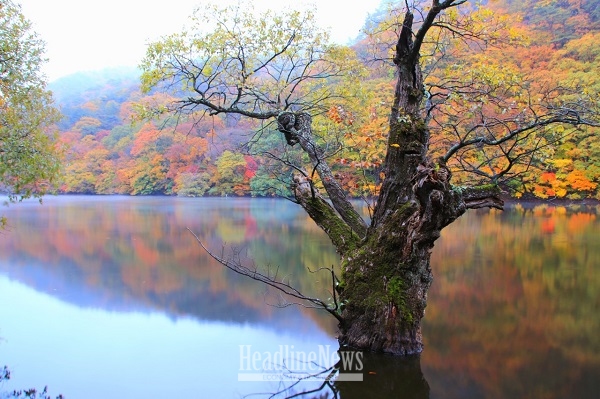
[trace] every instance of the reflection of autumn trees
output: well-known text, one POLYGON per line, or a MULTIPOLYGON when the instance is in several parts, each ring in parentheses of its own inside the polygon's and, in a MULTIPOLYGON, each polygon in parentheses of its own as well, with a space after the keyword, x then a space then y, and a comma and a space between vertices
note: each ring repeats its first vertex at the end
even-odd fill
MULTIPOLYGON (((76 197, 78 202, 51 199, 43 206, 32 204, 11 208, 13 227, 0 241, 0 257, 15 264, 38 263, 69 281, 78 278, 93 287, 174 311, 184 313, 178 295, 192 287, 200 299, 220 300, 229 306, 242 305, 264 315, 284 312, 266 305, 264 288, 230 273, 210 260, 185 229, 190 226, 212 249, 238 248, 257 264, 278 267, 308 294, 314 293, 326 298, 326 279, 307 273, 306 269, 335 264, 336 255, 317 227, 294 207, 273 199, 227 199, 121 198, 76 197)), ((599 320, 593 315, 599 304, 600 279, 593 270, 600 262, 600 250, 593 245, 600 240, 596 208, 539 206, 534 208, 517 206, 513 211, 465 214, 456 227, 443 234, 433 253, 435 280, 430 298, 426 335, 430 347, 492 343, 507 356, 514 356, 510 348, 518 345, 543 352, 549 347, 568 348, 568 357, 600 361, 600 341, 592 341, 598 351, 590 353, 589 346, 566 344, 594 338, 592 332, 600 330, 599 320), (441 335, 452 342, 437 342, 441 335), (446 334, 449 329, 457 333, 446 334)))
POLYGON ((600 282, 596 268, 600 261, 600 251, 595 244, 599 238, 597 207, 566 207, 544 205, 533 207, 518 206, 504 213, 488 212, 470 213, 444 234, 434 251, 432 262, 436 277, 430 296, 430 303, 424 329, 428 347, 423 361, 426 377, 440 373, 452 375, 458 380, 456 396, 466 387, 483 389, 489 398, 521 397, 543 397, 547 398, 586 397, 586 385, 600 370, 600 319, 597 315, 600 299, 597 294, 600 282))
MULTIPOLYGON (((12 209, 13 230, 0 241, 0 254, 18 274, 18 267, 30 264, 41 265, 50 272, 76 284, 85 284, 91 290, 102 292, 107 303, 122 298, 177 314, 224 320, 251 321, 280 316, 283 322, 288 311, 275 308, 265 303, 276 303, 276 298, 265 295, 264 287, 230 273, 210 259, 185 228, 190 227, 212 248, 239 248, 259 265, 268 264, 278 268, 306 291, 327 297, 324 284, 314 282, 320 278, 306 271, 307 266, 313 269, 334 263, 336 255, 320 232, 316 231, 299 210, 282 201, 270 200, 230 199, 201 200, 164 198, 127 198, 71 197, 65 200, 50 200, 42 207, 31 204, 12 209), (274 206, 284 208, 275 221, 270 212, 274 206)), ((316 317, 317 321, 330 328, 329 319, 316 317)))
MULTIPOLYGON (((592 397, 600 367, 599 274, 595 271, 600 262, 598 206, 516 206, 504 212, 470 212, 444 233, 434 249, 432 263, 435 277, 423 330, 427 348, 420 363, 433 397, 462 398, 467 390, 488 398, 536 397, 545 398, 592 397)), ((224 244, 241 249, 258 264, 277 266, 307 293, 326 298, 324 280, 304 269, 335 264, 336 255, 319 230, 295 207, 285 201, 269 199, 192 199, 170 198, 71 197, 66 199, 49 198, 44 206, 25 204, 9 208, 12 229, 0 237, 0 267, 17 278, 44 290, 43 282, 34 280, 28 268, 36 265, 54 276, 52 288, 57 288, 56 295, 71 284, 99 294, 102 307, 120 301, 199 319, 244 322, 276 321, 278 326, 292 325, 294 311, 267 306, 277 298, 264 295, 264 287, 233 274, 211 261, 185 229, 190 226, 210 248, 218 250, 224 244)), ((385 362, 368 379, 382 378, 381 387, 402 383, 388 376, 402 372, 385 362)), ((328 317, 308 311, 302 317, 311 317, 330 333, 334 330, 328 317)))

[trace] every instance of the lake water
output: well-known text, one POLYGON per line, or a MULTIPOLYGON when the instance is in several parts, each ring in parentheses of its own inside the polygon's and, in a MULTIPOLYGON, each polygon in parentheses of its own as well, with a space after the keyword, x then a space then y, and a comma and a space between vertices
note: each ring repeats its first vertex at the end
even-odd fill
MULTIPOLYGON (((47 197, 42 205, 31 201, 1 209, 9 221, 9 228, 0 234, 0 366, 7 365, 12 370, 12 380, 0 384, 0 392, 48 385, 51 395, 63 394, 67 399, 188 397, 193 398, 234 398, 257 393, 264 398, 293 382, 239 381, 242 374, 256 371, 251 360, 255 354, 261 362, 270 355, 283 354, 283 362, 292 369, 289 354, 317 354, 319 368, 333 365, 337 348, 335 321, 328 315, 295 306, 280 308, 281 298, 254 281, 235 275, 212 260, 194 239, 189 227, 209 249, 220 254, 240 253, 245 263, 282 276, 303 292, 327 299, 329 284, 325 274, 307 272, 339 263, 326 237, 297 206, 284 200, 270 199, 127 197, 47 197)), ((517 206, 503 211, 471 211, 444 231, 431 256, 434 278, 423 328, 426 348, 420 358, 404 359, 364 354, 362 382, 338 382, 306 397, 382 398, 596 398, 600 393, 600 228, 599 207, 517 206)), ((312 381, 294 386, 294 391, 320 388, 320 382, 312 381)))

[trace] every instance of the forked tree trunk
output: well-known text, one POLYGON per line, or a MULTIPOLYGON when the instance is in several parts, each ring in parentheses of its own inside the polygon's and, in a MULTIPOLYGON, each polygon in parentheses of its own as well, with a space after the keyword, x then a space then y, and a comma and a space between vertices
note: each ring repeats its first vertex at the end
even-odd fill
MULTIPOLYGON (((435 241, 444 227, 451 223, 469 208, 490 207, 503 207, 497 186, 486 186, 457 191, 450 184, 451 174, 442 160, 431 160, 427 158, 429 131, 422 116, 421 107, 424 96, 423 79, 420 68, 418 50, 424 32, 412 33, 413 15, 407 12, 396 48, 395 62, 398 76, 391 113, 387 152, 384 168, 385 178, 382 185, 371 224, 368 228, 358 221, 358 217, 341 192, 312 136, 309 117, 302 114, 282 113, 278 118, 279 130, 283 132, 290 145, 299 143, 308 154, 333 204, 333 209, 314 186, 308 175, 297 176, 292 187, 296 199, 329 236, 342 257, 342 281, 338 288, 342 308, 339 340, 341 344, 360 349, 402 355, 421 353, 423 347, 421 325, 427 302, 427 293, 433 279, 430 264, 430 255, 435 241)), ((450 7, 454 2, 447 0, 433 8, 422 26, 430 25, 442 6, 450 7)))
MULTIPOLYGON (((429 135, 424 122, 416 117, 411 121, 402 120, 391 123, 390 138, 391 148, 388 152, 386 176, 371 225, 362 237, 345 220, 349 217, 339 217, 340 207, 335 210, 313 185, 311 179, 297 174, 292 186, 296 199, 315 221, 329 236, 342 257, 342 281, 338 288, 342 308, 339 343, 355 348, 401 355, 420 353, 422 349, 421 319, 423 318, 427 301, 427 292, 433 279, 429 261, 434 242, 440 235, 440 231, 470 208, 489 207, 502 208, 499 189, 493 185, 457 190, 450 185, 450 172, 441 162, 434 163, 426 159, 423 139, 429 135)), ((310 142, 310 126, 294 132, 310 142)))

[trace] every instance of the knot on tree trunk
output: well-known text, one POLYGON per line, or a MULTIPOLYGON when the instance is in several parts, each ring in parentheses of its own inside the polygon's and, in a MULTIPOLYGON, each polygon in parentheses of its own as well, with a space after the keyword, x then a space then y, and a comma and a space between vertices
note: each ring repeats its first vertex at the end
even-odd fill
POLYGON ((278 130, 283 133, 288 145, 293 146, 300 141, 300 134, 310 128, 312 120, 311 116, 307 113, 303 112, 296 113, 285 111, 279 114, 277 118, 278 130))
POLYGON ((317 189, 313 186, 312 181, 310 178, 297 173, 293 175, 293 181, 291 185, 291 188, 297 201, 301 203, 311 198, 313 198, 318 194, 317 189))
POLYGON ((466 207, 469 209, 475 209, 487 207, 502 210, 504 206, 504 200, 501 198, 502 194, 501 190, 497 184, 487 184, 483 185, 457 189, 461 194, 466 207))
POLYGON ((448 192, 451 188, 449 182, 451 175, 450 170, 444 165, 429 162, 417 165, 416 173, 412 180, 413 184, 413 190, 422 207, 423 211, 429 207, 433 203, 440 204, 443 200, 443 192, 448 192))

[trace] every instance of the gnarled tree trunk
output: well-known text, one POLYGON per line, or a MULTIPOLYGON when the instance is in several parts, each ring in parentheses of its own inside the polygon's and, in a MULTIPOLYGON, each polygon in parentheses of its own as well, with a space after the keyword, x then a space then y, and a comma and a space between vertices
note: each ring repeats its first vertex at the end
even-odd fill
MULTIPOLYGON (((501 208, 500 189, 493 185, 457 190, 450 185, 451 174, 441 160, 436 162, 428 161, 425 152, 428 131, 423 120, 414 114, 391 120, 389 151, 386 162, 386 176, 370 227, 365 231, 350 224, 357 216, 354 210, 349 214, 345 214, 344 201, 334 195, 329 195, 333 207, 316 188, 308 176, 296 175, 292 187, 296 200, 329 236, 342 257, 342 281, 338 288, 342 309, 339 343, 356 348, 402 355, 420 353, 422 349, 421 323, 427 302, 427 293, 432 281, 430 254, 435 241, 440 235, 440 231, 470 208, 491 207, 501 208)), ((317 147, 310 133, 310 125, 293 130, 294 140, 304 141, 303 147, 312 157, 318 157, 318 153, 311 154, 317 147)), ((323 181, 330 172, 325 163, 322 168, 316 168, 323 181)), ((336 187, 328 180, 324 185, 328 193, 335 193, 336 187)))
POLYGON ((340 292, 341 301, 345 304, 342 315, 340 343, 357 348, 400 355, 419 354, 422 349, 421 319, 424 315, 427 302, 427 292, 433 280, 430 264, 430 255, 435 241, 440 235, 440 231, 470 208, 485 206, 503 207, 497 187, 489 186, 463 191, 455 191, 449 183, 450 172, 442 165, 420 164, 410 179, 412 189, 405 194, 397 195, 400 190, 387 194, 388 204, 385 211, 371 225, 366 240, 355 250, 345 254, 342 265, 343 283, 340 292))
POLYGON ((413 16, 407 11, 393 62, 397 65, 398 78, 391 112, 387 154, 384 168, 385 178, 370 227, 366 229, 356 220, 357 216, 340 193, 310 133, 310 120, 306 115, 285 113, 279 116, 279 130, 285 134, 289 144, 299 143, 309 155, 337 212, 337 215, 306 176, 297 176, 293 188, 297 200, 327 233, 342 256, 342 282, 338 288, 342 309, 339 340, 341 344, 367 350, 403 355, 420 353, 423 347, 420 327, 427 301, 427 292, 432 282, 430 255, 434 242, 440 235, 440 231, 470 208, 487 206, 502 207, 498 187, 488 186, 462 191, 454 190, 450 184, 451 174, 442 160, 432 161, 427 158, 429 131, 421 114, 421 105, 424 95, 423 80, 412 30, 413 16))

